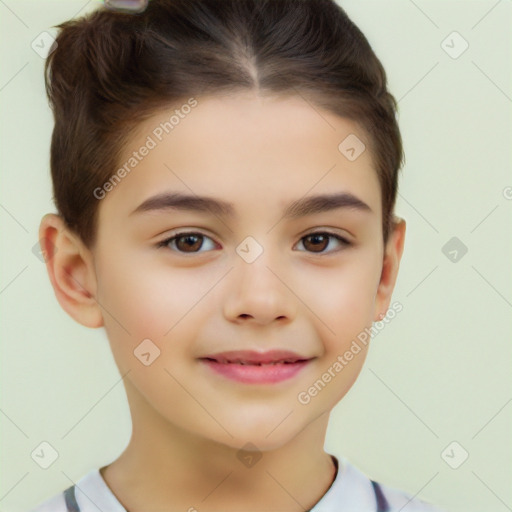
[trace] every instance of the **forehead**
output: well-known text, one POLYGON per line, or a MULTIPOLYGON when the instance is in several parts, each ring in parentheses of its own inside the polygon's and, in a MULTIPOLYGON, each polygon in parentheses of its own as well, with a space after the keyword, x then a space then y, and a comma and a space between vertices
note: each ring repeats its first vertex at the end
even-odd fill
POLYGON ((126 168, 122 179, 100 204, 100 221, 108 213, 127 216, 144 200, 153 195, 169 191, 176 191, 219 197, 242 208, 252 206, 281 209, 286 205, 302 196, 338 192, 350 192, 371 206, 374 213, 379 214, 381 202, 379 184, 370 153, 367 136, 356 123, 314 106, 299 95, 289 96, 272 96, 253 93, 243 93, 229 96, 196 97, 194 107, 184 105, 194 104, 185 100, 162 110, 140 124, 121 153, 119 168, 126 168))

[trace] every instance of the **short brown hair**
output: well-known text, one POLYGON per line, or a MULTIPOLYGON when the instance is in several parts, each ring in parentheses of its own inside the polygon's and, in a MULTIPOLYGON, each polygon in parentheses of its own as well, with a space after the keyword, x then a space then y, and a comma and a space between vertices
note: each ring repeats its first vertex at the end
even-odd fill
POLYGON ((45 69, 46 89, 55 120, 51 143, 50 161, 55 205, 66 223, 88 247, 94 245, 99 201, 92 192, 104 184, 116 170, 121 152, 137 123, 185 97, 218 94, 250 90, 307 96, 313 104, 356 122, 367 136, 372 158, 381 188, 384 244, 392 226, 399 170, 404 160, 401 137, 396 118, 397 102, 388 91, 385 71, 364 35, 334 0, 150 0, 147 8, 139 14, 112 11, 103 7, 81 18, 58 24, 57 48, 47 57, 45 69))

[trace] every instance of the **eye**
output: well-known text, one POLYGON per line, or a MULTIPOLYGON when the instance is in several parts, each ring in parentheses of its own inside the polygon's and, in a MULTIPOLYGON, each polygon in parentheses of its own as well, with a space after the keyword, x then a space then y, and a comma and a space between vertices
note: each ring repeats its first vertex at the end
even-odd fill
MULTIPOLYGON (((204 239, 214 242, 211 238, 204 234, 199 232, 180 232, 158 243, 157 247, 165 247, 180 253, 198 253, 200 248, 204 248, 204 239)), ((299 242, 302 242, 305 247, 311 249, 310 252, 323 254, 326 248, 330 245, 330 242, 333 238, 342 248, 352 245, 349 241, 337 234, 323 231, 309 233, 309 234, 301 238, 299 242)), ((213 242, 210 248, 214 247, 213 242)), ((336 252, 332 250, 330 252, 336 252)))
MULTIPOLYGON (((351 245, 349 241, 337 234, 329 232, 321 231, 316 231, 318 232, 313 232, 301 238, 300 242, 302 242, 304 246, 308 246, 313 249, 313 253, 323 254, 325 252, 324 249, 329 246, 330 239, 334 239, 342 246, 341 248, 347 247, 351 245)), ((338 252, 335 250, 331 250, 330 252, 338 252)))
POLYGON ((198 232, 182 232, 177 234, 158 243, 158 247, 166 247, 178 252, 189 253, 197 253, 197 250, 203 246, 203 241, 205 238, 213 241, 210 237, 198 232))

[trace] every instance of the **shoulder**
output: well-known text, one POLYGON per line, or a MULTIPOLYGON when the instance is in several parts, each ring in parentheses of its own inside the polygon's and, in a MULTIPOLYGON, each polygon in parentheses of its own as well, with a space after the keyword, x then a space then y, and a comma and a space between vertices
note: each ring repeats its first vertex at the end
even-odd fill
POLYGON ((373 487, 377 487, 376 492, 376 500, 379 488, 388 505, 387 511, 392 512, 404 511, 411 512, 443 512, 442 510, 429 503, 426 502, 410 494, 392 487, 376 482, 370 481, 373 487))
POLYGON ((320 501, 315 506, 311 512, 339 512, 343 510, 356 510, 360 512, 439 512, 443 511, 405 492, 392 487, 372 480, 354 466, 345 458, 341 458, 339 462, 339 469, 335 480, 330 488, 320 501))
POLYGON ((68 512, 68 509, 66 505, 64 491, 63 491, 41 502, 36 506, 28 512, 68 512))
POLYGON ((28 512, 98 512, 98 510, 102 510, 106 512, 126 512, 125 510, 107 485, 98 469, 93 469, 80 479, 74 484, 57 494, 43 501, 28 512))

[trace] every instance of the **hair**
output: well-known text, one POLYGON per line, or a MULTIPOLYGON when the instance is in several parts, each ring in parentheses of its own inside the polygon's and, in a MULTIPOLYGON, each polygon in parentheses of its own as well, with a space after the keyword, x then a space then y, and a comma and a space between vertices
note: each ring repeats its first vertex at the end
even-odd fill
POLYGON ((314 105, 355 122, 365 135, 379 181, 382 201, 382 229, 384 245, 392 228, 399 170, 404 160, 401 136, 396 118, 397 102, 388 91, 385 70, 364 35, 334 0, 150 0, 146 9, 136 14, 110 10, 102 7, 82 17, 59 24, 56 42, 44 65, 46 90, 55 121, 51 142, 50 159, 54 201, 58 211, 69 228, 77 234, 86 246, 93 247, 96 238, 99 201, 93 191, 107 182, 119 165, 121 153, 139 123, 184 98, 205 95, 222 95, 246 91, 287 95, 300 94, 314 105))

